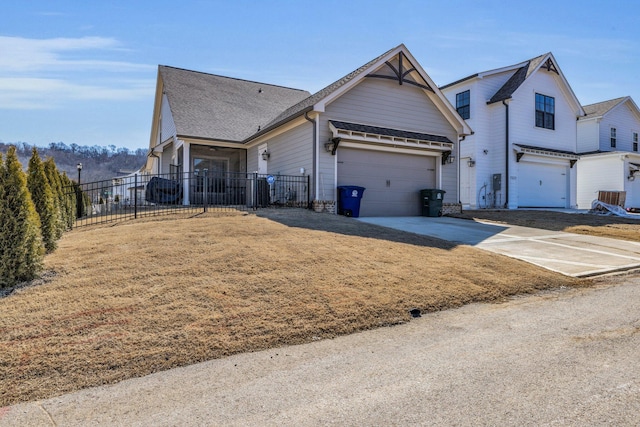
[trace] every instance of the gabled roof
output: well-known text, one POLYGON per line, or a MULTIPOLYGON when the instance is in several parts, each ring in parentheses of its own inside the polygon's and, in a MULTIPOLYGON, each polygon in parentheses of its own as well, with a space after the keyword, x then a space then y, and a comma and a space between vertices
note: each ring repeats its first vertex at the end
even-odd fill
POLYGON ((626 96, 584 106, 585 116, 580 118, 580 120, 585 120, 597 118, 601 118, 617 107, 625 103, 629 103, 630 107, 636 116, 640 118, 640 111, 638 107, 630 96, 626 96))
POLYGON ((241 142, 257 132, 282 111, 311 95, 307 91, 193 71, 166 66, 159 66, 159 76, 162 80, 164 93, 167 97, 176 127, 176 133, 180 136, 206 138, 234 142, 241 142))
POLYGON ((379 61, 397 48, 393 48, 386 52, 343 77, 312 95, 284 111, 273 120, 267 127, 277 124, 290 118, 311 110, 315 104, 334 92, 356 77, 368 70, 371 66, 379 61))
POLYGON ((524 82, 528 78, 535 72, 542 63, 551 54, 549 53, 544 54, 529 60, 513 74, 511 78, 495 93, 488 103, 500 102, 511 98, 513 94, 524 82))
POLYGON ((461 134, 467 135, 473 133, 468 125, 462 120, 446 98, 404 45, 401 44, 377 57, 352 72, 284 111, 273 120, 260 134, 276 127, 283 123, 312 110, 323 111, 326 104, 366 76, 398 55, 403 55, 413 68, 403 74, 400 78, 405 78, 411 71, 416 72, 425 83, 424 87, 432 94, 432 100, 455 129, 461 134))
POLYGON ((505 83, 489 100, 488 104, 504 101, 512 98, 514 93, 520 88, 525 81, 541 68, 554 72, 560 77, 565 86, 567 95, 573 100, 578 109, 582 112, 582 107, 559 67, 552 53, 548 52, 523 62, 502 68, 487 71, 474 74, 441 87, 443 89, 450 87, 474 78, 482 78, 508 71, 515 70, 514 74, 505 83))
MULTIPOLYGON (((387 64, 396 72, 401 83, 414 84, 424 89, 426 94, 459 134, 470 134, 471 130, 404 45, 401 44, 377 57, 316 93, 312 95, 307 91, 165 66, 159 66, 154 118, 159 108, 159 99, 164 93, 168 100, 178 136, 230 142, 246 143, 310 111, 323 112, 326 105, 369 75, 373 77, 396 78, 392 76, 370 74, 387 64), (407 62, 407 67, 396 70, 390 62, 395 58, 407 62)), ((152 128, 152 144, 155 139, 152 128)))

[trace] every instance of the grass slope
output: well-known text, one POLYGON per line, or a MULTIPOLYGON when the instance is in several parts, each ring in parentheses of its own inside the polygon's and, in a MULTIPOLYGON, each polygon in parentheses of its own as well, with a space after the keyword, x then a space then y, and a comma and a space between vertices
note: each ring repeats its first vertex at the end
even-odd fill
POLYGON ((441 310, 476 301, 496 301, 511 295, 553 287, 581 285, 585 283, 512 259, 418 235, 389 230, 342 217, 304 211, 272 213, 270 218, 247 215, 216 215, 133 222, 73 231, 62 237, 57 251, 46 258, 48 277, 38 286, 25 287, 0 300, 0 406, 54 396, 86 387, 110 383, 163 370, 238 353, 311 341, 409 321, 408 309, 416 307, 426 311, 441 310))

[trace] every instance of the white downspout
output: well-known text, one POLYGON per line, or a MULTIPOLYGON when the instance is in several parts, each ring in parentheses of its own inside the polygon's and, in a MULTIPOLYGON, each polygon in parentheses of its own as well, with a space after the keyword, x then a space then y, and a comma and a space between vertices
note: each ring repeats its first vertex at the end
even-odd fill
POLYGON ((315 121, 314 125, 316 130, 315 135, 315 147, 316 151, 315 156, 316 163, 314 167, 315 179, 315 191, 314 195, 316 200, 319 200, 319 196, 320 192, 319 188, 320 182, 319 183, 320 169, 319 171, 320 163, 320 154, 319 133, 320 135, 319 128, 319 114, 316 114, 314 121, 315 121))
POLYGON ((184 193, 183 201, 183 205, 190 205, 189 197, 190 181, 190 168, 191 164, 190 159, 190 143, 183 143, 183 177, 185 178, 183 186, 183 195, 184 193))

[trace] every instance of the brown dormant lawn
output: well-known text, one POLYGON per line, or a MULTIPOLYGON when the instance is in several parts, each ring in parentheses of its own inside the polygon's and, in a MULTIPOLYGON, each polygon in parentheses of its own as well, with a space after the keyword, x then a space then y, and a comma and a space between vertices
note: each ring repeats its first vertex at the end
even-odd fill
POLYGON ((455 216, 460 218, 482 220, 558 231, 636 241, 640 241, 640 214, 632 218, 627 218, 610 215, 563 213, 554 211, 524 210, 471 210, 455 216))
POLYGON ((56 252, 46 257, 46 275, 36 284, 19 289, 0 300, 0 406, 49 397, 91 386, 101 385, 232 354, 312 341, 410 321, 409 310, 436 311, 478 301, 499 301, 511 295, 564 286, 583 286, 590 282, 565 277, 510 258, 422 236, 385 229, 346 218, 300 210, 266 212, 266 217, 249 214, 206 214, 193 217, 168 217, 161 220, 134 221, 76 230, 64 235, 56 252))

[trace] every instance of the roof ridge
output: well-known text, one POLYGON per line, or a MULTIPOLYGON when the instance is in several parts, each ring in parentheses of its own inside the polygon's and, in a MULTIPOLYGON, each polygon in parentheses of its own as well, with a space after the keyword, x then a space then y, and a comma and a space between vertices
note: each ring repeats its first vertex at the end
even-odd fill
POLYGON ((183 71, 199 74, 222 78, 232 80, 263 85, 304 92, 309 92, 303 89, 296 88, 280 85, 269 83, 245 79, 217 74, 200 71, 187 69, 179 67, 172 66, 159 64, 158 67, 174 69, 174 70, 183 71))
POLYGON ((616 101, 620 101, 624 99, 631 97, 627 95, 628 96, 624 96, 610 99, 602 101, 584 105, 583 108, 594 106, 596 105, 603 104, 616 101))
POLYGON ((493 68, 488 70, 480 71, 446 84, 438 87, 442 90, 455 85, 479 76, 482 74, 494 73, 501 72, 505 72, 509 69, 516 69, 516 71, 520 70, 523 67, 529 67, 534 60, 551 54, 551 52, 547 52, 547 53, 522 61, 512 64, 496 68, 493 68))
POLYGON ((317 101, 326 97, 347 83, 377 62, 395 50, 400 49, 408 51, 405 45, 401 43, 369 61, 335 81, 305 98, 284 111, 270 122, 265 125, 262 130, 246 139, 248 140, 269 130, 283 121, 287 120, 293 116, 308 111, 310 107, 314 105, 317 101))

